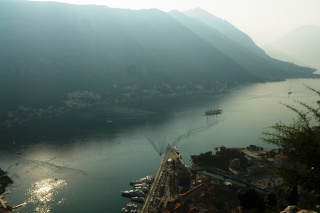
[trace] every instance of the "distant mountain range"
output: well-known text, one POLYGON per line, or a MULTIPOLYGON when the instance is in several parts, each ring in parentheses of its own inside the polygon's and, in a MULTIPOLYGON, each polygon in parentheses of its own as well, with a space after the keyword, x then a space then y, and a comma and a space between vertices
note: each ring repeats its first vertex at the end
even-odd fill
POLYGON ((310 67, 314 67, 320 69, 320 26, 307 25, 309 26, 302 26, 293 30, 279 39, 275 41, 270 44, 263 47, 269 55, 278 59, 293 62, 297 64, 310 67))
POLYGON ((17 111, 64 106, 81 106, 98 101, 117 101, 125 99, 134 100, 136 96, 145 97, 162 96, 168 94, 186 93, 190 90, 208 90, 215 88, 216 82, 257 82, 279 80, 287 78, 313 76, 312 69, 273 59, 266 54, 245 34, 226 21, 220 19, 200 9, 189 10, 184 13, 173 11, 166 13, 159 10, 138 10, 114 9, 103 6, 82 6, 48 2, 0 1, 0 97, 2 101, 0 116, 5 117, 17 111))
POLYGON ((250 37, 236 28, 228 22, 220 19, 201 9, 197 8, 192 10, 185 11, 184 14, 172 10, 169 14, 193 32, 216 48, 222 53, 237 63, 238 67, 243 68, 246 72, 241 74, 245 75, 250 74, 249 78, 258 80, 272 80, 272 78, 285 77, 283 76, 289 77, 296 68, 291 65, 274 59, 270 57, 252 41, 250 37), (286 66, 290 66, 290 68, 285 68, 286 66))

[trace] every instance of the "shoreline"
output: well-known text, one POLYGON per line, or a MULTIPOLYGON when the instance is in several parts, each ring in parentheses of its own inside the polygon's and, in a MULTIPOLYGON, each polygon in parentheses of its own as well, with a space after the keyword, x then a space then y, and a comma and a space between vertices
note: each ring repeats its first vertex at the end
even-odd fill
POLYGON ((3 171, 0 167, 0 178, 1 190, 2 190, 0 193, 1 193, 0 198, 0 208, 1 212, 10 213, 12 213, 12 210, 18 208, 22 207, 26 204, 24 203, 14 206, 10 206, 5 199, 5 195, 9 194, 11 192, 6 188, 9 187, 12 183, 13 185, 13 181, 7 174, 7 172, 3 171))

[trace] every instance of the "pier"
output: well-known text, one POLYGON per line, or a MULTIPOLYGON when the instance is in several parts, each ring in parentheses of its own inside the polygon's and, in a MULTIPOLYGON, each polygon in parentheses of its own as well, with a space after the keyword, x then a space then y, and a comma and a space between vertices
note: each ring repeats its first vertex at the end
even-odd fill
POLYGON ((177 153, 175 149, 170 146, 167 147, 165 154, 161 162, 156 176, 153 184, 146 199, 145 203, 141 211, 141 213, 155 212, 162 212, 161 209, 165 207, 167 202, 170 201, 174 200, 178 195, 174 194, 170 189, 169 181, 168 180, 170 179, 170 175, 174 173, 174 172, 171 168, 170 164, 167 163, 169 162, 178 159, 179 159, 179 155, 177 153))

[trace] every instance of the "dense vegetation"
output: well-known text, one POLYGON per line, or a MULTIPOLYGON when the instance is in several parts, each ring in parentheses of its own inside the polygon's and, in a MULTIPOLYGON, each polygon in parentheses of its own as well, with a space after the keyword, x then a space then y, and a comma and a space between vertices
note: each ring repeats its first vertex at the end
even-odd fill
MULTIPOLYGON (((294 106, 284 104, 284 106, 296 113, 297 117, 292 124, 277 123, 271 127, 271 130, 263 133, 265 142, 273 144, 279 147, 285 155, 289 156, 289 165, 281 167, 274 167, 274 171, 286 182, 287 190, 291 195, 289 202, 295 203, 299 205, 299 207, 306 208, 315 209, 320 202, 320 162, 319 158, 320 154, 320 107, 298 101, 296 101, 297 103, 304 107, 305 111, 299 110, 294 106)), ((320 92, 307 86, 311 90, 318 94, 320 97, 320 92)))
POLYGON ((229 165, 230 160, 237 158, 240 160, 240 165, 243 170, 245 170, 248 165, 248 160, 245 156, 245 154, 238 149, 231 148, 227 148, 222 146, 223 147, 216 148, 216 152, 214 155, 211 151, 197 155, 192 155, 191 158, 193 163, 198 166, 203 167, 211 167, 218 168, 223 170, 228 171, 229 165))

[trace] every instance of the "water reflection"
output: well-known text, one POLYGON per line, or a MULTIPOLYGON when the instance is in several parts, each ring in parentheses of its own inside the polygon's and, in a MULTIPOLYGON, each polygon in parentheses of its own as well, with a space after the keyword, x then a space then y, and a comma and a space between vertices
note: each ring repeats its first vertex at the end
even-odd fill
MULTIPOLYGON (((163 140, 164 145, 176 143, 185 159, 192 154, 197 154, 211 150, 215 147, 223 145, 229 147, 244 147, 253 144, 269 148, 275 148, 262 142, 260 133, 267 127, 279 121, 291 123, 296 114, 288 110, 279 103, 295 104, 294 100, 315 104, 319 97, 303 87, 303 83, 319 89, 319 79, 309 80, 291 80, 293 91, 288 102, 288 82, 253 84, 233 90, 218 97, 188 97, 185 101, 179 100, 170 102, 166 99, 151 106, 142 102, 133 106, 132 109, 143 109, 156 112, 149 116, 134 117, 127 113, 112 114, 113 123, 111 129, 105 122, 107 112, 94 109, 86 111, 75 111, 50 121, 41 119, 22 124, 20 130, 7 132, 8 143, 14 148, 0 149, 1 167, 8 167, 9 172, 16 179, 10 203, 21 203, 28 198, 28 204, 21 208, 21 212, 27 213, 42 212, 88 212, 88 203, 91 208, 107 209, 105 212, 118 212, 128 202, 120 196, 116 196, 126 183, 143 175, 156 173, 161 159, 155 152, 145 137, 149 137, 161 149, 163 140), (203 116, 206 108, 217 102, 222 106, 223 113, 216 116, 203 116), (52 180, 40 183, 44 176, 68 180, 67 183, 56 186, 59 181, 52 180), (90 111, 92 116, 80 122, 73 117, 86 115, 90 111), (48 133, 44 132, 38 133, 39 127, 48 125, 48 133), (47 136, 39 143, 32 143, 40 138, 42 133, 47 136), (83 191, 93 191, 96 196, 87 196, 83 191), (50 197, 42 199, 47 193, 51 193, 50 197), (149 121, 150 125, 146 131, 145 126, 149 121), (15 149, 20 145, 24 147, 20 150, 15 149), (40 190, 41 186, 51 185, 51 187, 45 187, 40 190), (16 151, 21 151, 21 155, 17 155, 16 151), (79 187, 79 183, 86 183, 79 187), (30 189, 24 187, 32 185, 30 189), (93 116, 95 111, 98 116, 93 116)), ((0 137, 1 145, 4 140, 2 131, 0 137)), ((191 166, 190 161, 186 160, 186 164, 191 166)), ((104 105, 101 110, 106 110, 104 105)))
POLYGON ((65 202, 65 197, 58 197, 59 192, 63 189, 65 189, 67 185, 67 182, 63 180, 49 179, 44 179, 33 184, 28 191, 28 195, 29 199, 28 201, 28 205, 35 205, 34 210, 34 212, 41 213, 46 213, 50 212, 55 205, 57 205, 61 204, 65 202))

